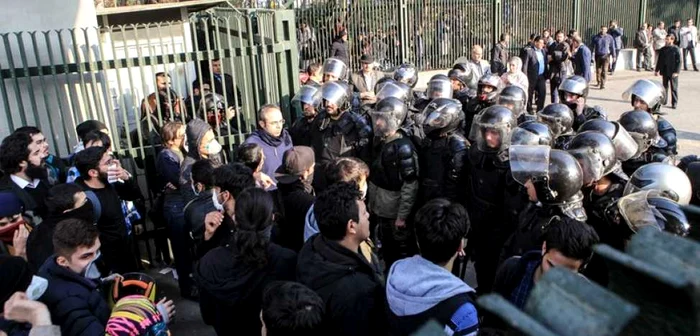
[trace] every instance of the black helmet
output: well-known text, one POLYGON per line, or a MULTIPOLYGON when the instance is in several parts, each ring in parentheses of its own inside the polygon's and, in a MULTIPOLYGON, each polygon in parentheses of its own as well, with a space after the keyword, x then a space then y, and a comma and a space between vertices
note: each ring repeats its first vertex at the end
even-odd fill
POLYGON ((556 138, 562 135, 571 134, 574 121, 574 116, 572 110, 566 105, 557 103, 555 104, 551 104, 547 106, 542 110, 537 113, 538 117, 538 121, 542 122, 548 125, 554 136, 556 138))
POLYGON ((517 126, 513 131, 511 135, 511 145, 542 145, 551 146, 553 139, 552 134, 547 124, 534 121, 527 121, 517 126))
POLYGON ((321 97, 324 102, 328 102, 336 105, 339 111, 343 111, 349 108, 348 93, 348 85, 344 82, 338 81, 324 83, 321 87, 321 97))
POLYGON ((618 122, 605 120, 596 118, 588 121, 579 127, 578 133, 589 131, 595 131, 603 133, 611 139, 615 147, 617 159, 621 161, 626 161, 635 156, 638 150, 638 146, 634 139, 618 122))
POLYGON ((516 119, 510 109, 499 105, 494 105, 483 110, 479 115, 478 120, 475 120, 478 130, 476 136, 477 150, 484 152, 500 152, 508 148, 510 144, 510 135, 512 131, 516 126, 516 119), (488 144, 489 134, 492 136, 497 135, 500 141, 497 147, 493 147, 488 144))
POLYGON ((525 112, 525 109, 527 101, 527 94, 521 87, 512 85, 508 85, 501 91, 498 100, 498 105, 503 105, 511 109, 516 118, 525 112))
POLYGON ((502 88, 502 81, 500 77, 496 75, 492 74, 488 74, 480 78, 478 83, 477 94, 477 99, 481 101, 495 103, 498 96, 502 88), (491 92, 485 92, 485 87, 490 87, 492 88, 491 92))
POLYGON ((479 79, 474 72, 474 68, 468 64, 469 60, 465 57, 461 57, 456 60, 452 68, 458 70, 463 73, 462 79, 466 79, 465 85, 472 91, 475 92, 477 88, 477 86, 479 79))
POLYGON ((690 231, 690 224, 685 214, 682 210, 679 204, 663 196, 656 190, 643 190, 625 196, 618 200, 617 206, 620 214, 633 234, 645 226, 654 227, 660 230, 681 236, 687 236, 690 231))
POLYGON ((457 67, 452 69, 448 72, 448 76, 450 79, 459 81, 466 88, 468 88, 468 86, 472 79, 473 73, 468 71, 463 70, 461 67, 457 67))
POLYGON ((509 158, 511 171, 515 180, 524 185, 529 181, 535 186, 539 201, 545 204, 561 204, 570 200, 582 189, 582 171, 576 159, 566 151, 553 149, 547 146, 511 146, 509 150, 509 158))
POLYGON ((634 139, 638 146, 638 151, 634 157, 637 157, 649 149, 656 141, 658 134, 657 123, 649 113, 639 110, 633 110, 622 114, 618 122, 634 139))
POLYGON ((602 177, 611 173, 616 166, 617 160, 614 146, 612 140, 602 133, 595 131, 586 131, 576 135, 569 143, 567 151, 575 157, 581 167, 583 175, 583 185, 587 186, 601 179, 602 177))
POLYGON ((432 77, 428 83, 428 86, 426 90, 426 95, 428 99, 445 98, 452 98, 453 93, 451 81, 447 76, 442 74, 439 74, 432 77))
POLYGON ((374 109, 370 114, 372 119, 373 129, 377 136, 384 137, 398 130, 405 120, 408 112, 408 109, 405 103, 401 100, 395 97, 387 97, 377 102, 374 109))
POLYGON ((443 134, 449 133, 459 128, 464 118, 464 114, 461 103, 457 100, 446 98, 436 98, 429 103, 423 111, 422 113, 425 117, 423 124, 423 128, 426 135, 434 138, 438 138, 443 134))
POLYGON ((397 81, 408 85, 409 87, 414 88, 418 80, 418 72, 414 65, 410 63, 403 63, 395 70, 393 75, 393 79, 397 81))

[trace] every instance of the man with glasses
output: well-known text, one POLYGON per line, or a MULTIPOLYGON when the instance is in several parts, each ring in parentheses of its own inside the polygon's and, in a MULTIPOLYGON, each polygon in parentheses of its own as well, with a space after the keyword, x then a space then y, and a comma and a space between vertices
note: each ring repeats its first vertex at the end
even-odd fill
MULTIPOLYGON (((292 138, 284 127, 285 121, 278 105, 268 104, 261 107, 257 115, 258 119, 258 128, 246 139, 245 143, 252 143, 257 144, 262 147, 265 158, 261 172, 272 178, 276 185, 275 172, 282 164, 283 156, 285 152, 293 147, 292 138)), ((276 186, 271 186, 271 190, 276 189, 276 186)))

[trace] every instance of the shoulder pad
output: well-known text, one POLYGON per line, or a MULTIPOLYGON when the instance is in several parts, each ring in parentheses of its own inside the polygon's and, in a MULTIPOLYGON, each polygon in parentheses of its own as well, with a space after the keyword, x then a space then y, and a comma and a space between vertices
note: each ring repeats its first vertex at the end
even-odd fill
POLYGON ((448 144, 449 148, 454 152, 464 151, 468 149, 469 147, 469 143, 467 139, 462 135, 459 133, 455 133, 450 136, 448 144))
POLYGON ((658 131, 661 132, 672 130, 675 131, 675 129, 671 123, 667 120, 663 118, 658 118, 657 123, 658 131))
POLYGON ((402 141, 398 143, 397 150, 398 157, 401 159, 412 158, 414 153, 415 153, 415 149, 413 145, 409 139, 404 139, 407 141, 402 141))

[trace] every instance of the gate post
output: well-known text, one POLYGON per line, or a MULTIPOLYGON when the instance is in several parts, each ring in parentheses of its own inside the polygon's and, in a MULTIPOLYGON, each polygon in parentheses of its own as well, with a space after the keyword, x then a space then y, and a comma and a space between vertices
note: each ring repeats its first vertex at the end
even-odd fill
POLYGON ((572 21, 573 25, 573 29, 574 29, 579 32, 581 32, 581 18, 582 14, 581 11, 582 1, 580 0, 574 0, 574 8, 572 21))
POLYGON ((398 7, 397 5, 398 14, 397 12, 398 22, 398 29, 400 45, 400 56, 402 63, 409 62, 409 46, 411 42, 408 31, 407 4, 407 0, 396 0, 398 7))
POLYGON ((647 6, 647 0, 640 0, 640 10, 639 23, 637 26, 637 27, 641 27, 644 22, 645 22, 647 6))
MULTIPOLYGON (((493 22, 492 29, 493 33, 494 31, 492 44, 495 45, 499 42, 500 36, 503 31, 503 26, 502 22, 503 18, 503 9, 502 0, 493 0, 492 22, 493 22)), ((510 33, 513 34, 513 32, 510 33)))

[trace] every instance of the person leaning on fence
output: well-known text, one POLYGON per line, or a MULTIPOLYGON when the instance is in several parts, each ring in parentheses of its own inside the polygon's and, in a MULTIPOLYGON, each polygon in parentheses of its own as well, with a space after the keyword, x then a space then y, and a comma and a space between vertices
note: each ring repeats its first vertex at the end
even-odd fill
POLYGON ((158 128, 161 120, 165 121, 176 120, 181 120, 183 116, 184 103, 171 86, 170 76, 166 73, 160 72, 155 74, 156 92, 152 93, 142 101, 141 112, 142 120, 149 116, 153 115, 154 127, 158 128))

